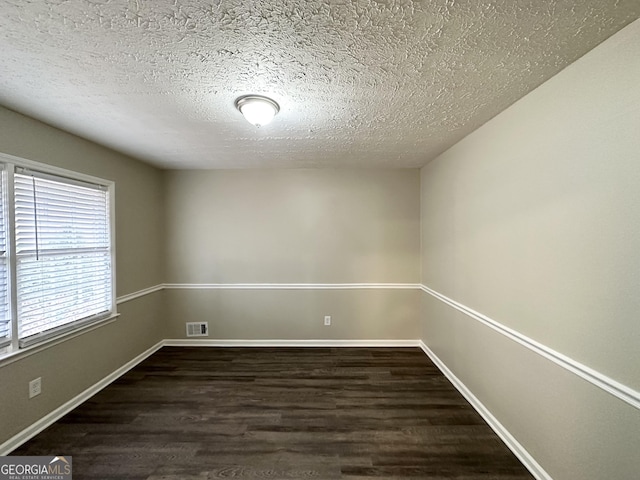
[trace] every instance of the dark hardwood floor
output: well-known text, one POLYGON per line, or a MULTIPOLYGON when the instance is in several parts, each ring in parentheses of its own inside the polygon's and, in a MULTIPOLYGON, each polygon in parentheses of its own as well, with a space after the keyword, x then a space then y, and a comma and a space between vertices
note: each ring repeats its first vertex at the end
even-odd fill
POLYGON ((431 361, 418 348, 164 348, 17 450, 12 455, 73 455, 74 479, 202 480, 224 478, 259 479, 496 479, 529 479, 533 478, 431 361))

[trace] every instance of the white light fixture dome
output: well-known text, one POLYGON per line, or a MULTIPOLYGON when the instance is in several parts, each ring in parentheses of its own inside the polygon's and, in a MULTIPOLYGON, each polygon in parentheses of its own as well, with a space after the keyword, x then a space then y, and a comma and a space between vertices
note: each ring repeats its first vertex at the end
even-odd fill
POLYGON ((236 107, 250 123, 259 127, 270 123, 279 111, 279 105, 273 100, 267 97, 258 95, 245 95, 236 99, 235 104, 236 107))

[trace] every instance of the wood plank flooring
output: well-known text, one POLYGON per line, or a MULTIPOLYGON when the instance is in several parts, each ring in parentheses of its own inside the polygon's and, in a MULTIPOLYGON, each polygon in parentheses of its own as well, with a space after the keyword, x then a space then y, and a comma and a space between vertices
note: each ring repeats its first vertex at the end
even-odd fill
POLYGON ((165 347, 125 375, 17 450, 12 455, 73 455, 74 479, 124 480, 287 479, 395 479, 520 480, 533 478, 458 392, 418 348, 209 348, 165 347))

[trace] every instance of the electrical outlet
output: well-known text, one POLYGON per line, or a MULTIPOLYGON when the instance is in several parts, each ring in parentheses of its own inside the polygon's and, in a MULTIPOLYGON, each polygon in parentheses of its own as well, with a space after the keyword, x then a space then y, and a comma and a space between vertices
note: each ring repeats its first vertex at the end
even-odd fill
POLYGON ((32 398, 36 396, 41 394, 41 377, 39 377, 29 382, 29 398, 32 398))
POLYGON ((324 319, 324 325, 326 326, 330 326, 331 324, 331 316, 325 316, 324 319))

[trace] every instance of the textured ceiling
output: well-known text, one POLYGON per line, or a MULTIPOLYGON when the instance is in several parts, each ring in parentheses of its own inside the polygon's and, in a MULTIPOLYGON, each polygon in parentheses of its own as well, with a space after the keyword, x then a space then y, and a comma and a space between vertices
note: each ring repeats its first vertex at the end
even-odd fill
POLYGON ((328 166, 414 167, 421 166, 640 15, 639 0, 432 0, 422 1, 400 0, 1 0, 0 5, 0 103, 65 130, 162 167, 179 168, 319 167, 328 166), (258 129, 247 123, 233 107, 235 97, 250 93, 266 94, 278 101, 282 109, 272 124, 258 129))

